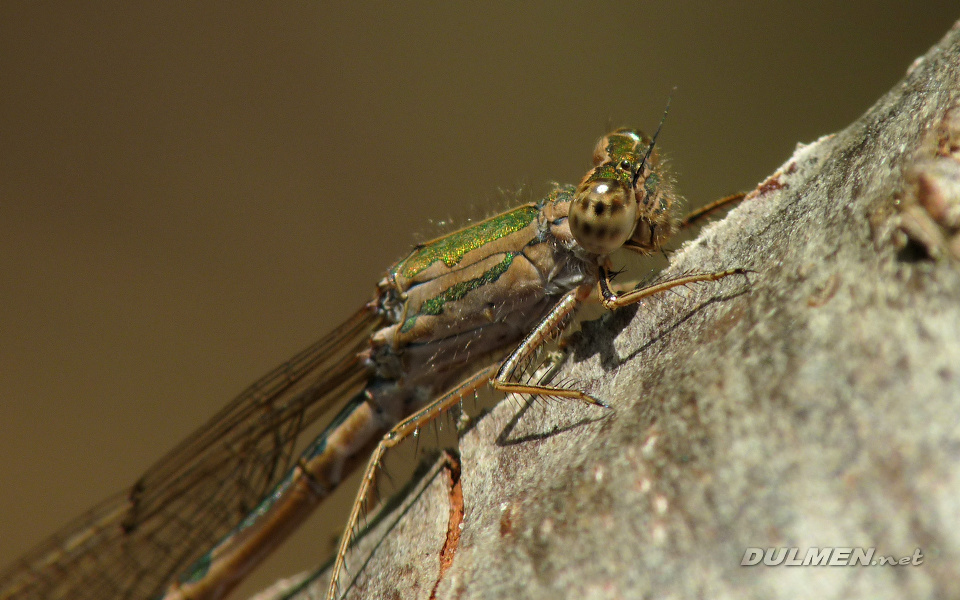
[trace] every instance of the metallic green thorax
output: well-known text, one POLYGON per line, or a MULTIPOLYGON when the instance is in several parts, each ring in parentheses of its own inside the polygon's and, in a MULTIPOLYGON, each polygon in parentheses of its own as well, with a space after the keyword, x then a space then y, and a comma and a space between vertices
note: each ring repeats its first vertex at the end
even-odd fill
POLYGON ((407 318, 400 329, 400 333, 405 333, 412 329, 420 315, 440 315, 447 304, 462 299, 472 291, 497 281, 508 269, 513 261, 515 254, 507 253, 502 261, 479 276, 468 280, 457 283, 449 287, 440 294, 431 298, 423 303, 420 308, 419 313, 407 318))
POLYGON ((526 205, 486 220, 428 243, 417 249, 398 266, 398 274, 406 278, 413 278, 436 261, 443 261, 449 268, 457 265, 465 254, 522 229, 530 224, 538 215, 538 207, 531 205, 526 205))
POLYGON ((476 341, 470 349, 502 339, 501 335, 512 335, 512 330, 497 334, 489 333, 499 327, 510 329, 510 319, 535 321, 551 303, 544 290, 562 289, 570 281, 580 281, 589 270, 572 264, 579 259, 561 250, 573 242, 566 222, 573 190, 572 186, 559 186, 540 202, 527 204, 424 244, 391 268, 380 287, 388 296, 400 300, 391 316, 396 321, 375 334, 373 343, 395 349, 411 347, 423 348, 463 333, 486 338, 483 344, 476 341), (553 278, 566 278, 558 288, 552 284, 553 278))

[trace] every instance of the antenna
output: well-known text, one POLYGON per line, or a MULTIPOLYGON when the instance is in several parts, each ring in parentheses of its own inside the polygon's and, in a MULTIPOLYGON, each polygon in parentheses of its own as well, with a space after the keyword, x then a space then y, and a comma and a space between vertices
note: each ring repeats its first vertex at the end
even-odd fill
POLYGON ((644 169, 645 165, 655 146, 658 137, 669 111, 673 94, 677 89, 675 85, 668 98, 661 120, 648 148, 635 174, 632 182, 632 186, 635 187, 638 180, 644 169))

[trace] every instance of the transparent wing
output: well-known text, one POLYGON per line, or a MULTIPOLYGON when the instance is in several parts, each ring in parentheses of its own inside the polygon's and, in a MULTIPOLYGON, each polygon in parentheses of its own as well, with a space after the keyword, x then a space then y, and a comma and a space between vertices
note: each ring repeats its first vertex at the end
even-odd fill
POLYGON ((68 525, 0 573, 0 599, 98 599, 119 598, 146 599, 158 595, 167 583, 234 527, 286 473, 300 448, 320 430, 318 420, 362 388, 369 375, 357 356, 380 320, 372 305, 367 305, 334 331, 257 381, 153 466, 128 491, 109 498, 68 525))

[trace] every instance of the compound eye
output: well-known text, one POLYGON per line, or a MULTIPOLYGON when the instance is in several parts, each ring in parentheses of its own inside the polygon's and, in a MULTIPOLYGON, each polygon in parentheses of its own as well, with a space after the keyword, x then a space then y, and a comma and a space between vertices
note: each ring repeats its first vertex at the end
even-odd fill
POLYGON ((632 173, 633 167, 633 163, 630 161, 625 159, 620 162, 619 167, 623 171, 632 173))
POLYGON ((569 225, 573 236, 581 247, 588 252, 606 256, 621 247, 625 241, 629 239, 636 225, 638 210, 635 196, 632 192, 613 180, 602 180, 589 183, 579 189, 571 203, 569 215, 569 225))

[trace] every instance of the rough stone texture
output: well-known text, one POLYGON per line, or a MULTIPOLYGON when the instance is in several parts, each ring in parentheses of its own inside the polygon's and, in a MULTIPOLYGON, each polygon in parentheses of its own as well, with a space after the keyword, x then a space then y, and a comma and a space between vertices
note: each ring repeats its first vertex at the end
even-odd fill
MULTIPOLYGON (((960 30, 956 25, 946 38, 912 66, 905 79, 848 129, 803 147, 723 220, 712 225, 674 256, 666 275, 744 267, 755 272, 654 297, 639 305, 586 324, 559 379, 575 382, 616 408, 609 412, 556 400, 519 409, 516 402, 502 402, 461 439, 464 521, 450 567, 437 581, 450 512, 450 478, 431 477, 421 500, 391 514, 362 541, 351 560, 352 567, 367 561, 346 597, 385 598, 935 598, 960 598, 960 268, 955 260, 902 233, 897 205, 926 206, 906 174, 932 160, 948 171, 959 165, 944 140, 958 136, 947 113, 960 99, 960 30), (875 547, 877 556, 909 557, 919 547, 924 557, 921 566, 739 566, 746 547, 798 547, 801 559, 809 547, 875 547)), ((940 201, 960 205, 960 197, 944 184, 940 201)))

